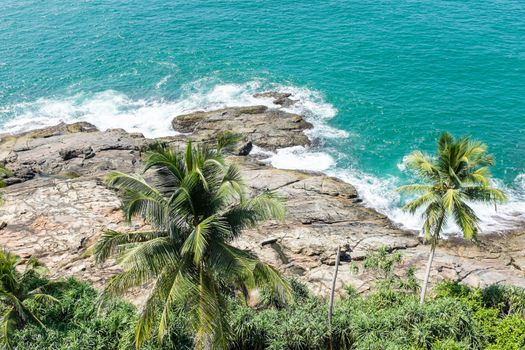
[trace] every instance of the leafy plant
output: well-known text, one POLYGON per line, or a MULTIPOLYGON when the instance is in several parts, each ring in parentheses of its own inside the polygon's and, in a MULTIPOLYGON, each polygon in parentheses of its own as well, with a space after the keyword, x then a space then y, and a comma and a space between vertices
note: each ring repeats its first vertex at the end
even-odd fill
MULTIPOLYGON (((419 289, 415 275, 415 269, 413 266, 409 266, 405 276, 396 274, 395 272, 395 268, 402 264, 403 256, 399 251, 390 252, 387 246, 383 246, 375 251, 368 253, 365 257, 363 264, 363 269, 372 272, 375 278, 375 285, 379 291, 383 291, 387 293, 406 292, 410 293, 415 292, 419 289)), ((355 264, 351 267, 356 273, 359 272, 359 267, 355 264)))
POLYGON ((33 310, 27 305, 32 302, 45 305, 58 302, 58 300, 46 292, 46 288, 50 285, 48 281, 41 276, 44 270, 38 260, 32 258, 27 262, 23 272, 19 272, 17 269, 20 263, 19 257, 5 250, 0 250, 0 301, 4 309, 1 318, 1 330, 0 339, 6 348, 11 349, 10 336, 14 329, 23 327, 28 322, 33 322, 43 328, 46 328, 33 310))
MULTIPOLYGON (((421 306, 415 294, 394 292, 398 296, 394 303, 378 303, 377 295, 381 292, 376 290, 370 295, 355 295, 342 299, 335 304, 332 334, 326 324, 327 301, 310 294, 304 285, 292 280, 290 284, 295 303, 276 307, 272 305, 255 309, 241 303, 233 296, 226 296, 225 300, 231 323, 228 350, 294 349, 309 350, 325 350, 332 335, 334 350, 403 349, 431 350, 472 349, 491 349, 520 350, 524 348, 525 318, 518 312, 506 314, 498 307, 491 306, 491 301, 484 297, 491 288, 480 289, 472 288, 453 282, 443 282, 436 286, 433 298, 421 306)), ((80 350, 88 349, 101 350, 126 350, 134 347, 134 326, 139 316, 132 304, 116 298, 107 312, 96 314, 97 291, 87 284, 71 278, 58 285, 49 288, 49 293, 60 301, 49 305, 30 305, 46 325, 46 330, 31 322, 21 329, 15 329, 12 335, 12 346, 18 350, 53 350, 57 349, 80 350)), ((193 349, 193 337, 190 320, 184 310, 175 310, 170 315, 169 328, 161 345, 152 338, 142 345, 142 350, 193 349)), ((509 302, 503 297, 497 304, 509 302)))
POLYGON ((494 158, 487 153, 487 146, 480 142, 464 137, 456 141, 449 133, 442 133, 438 141, 437 154, 433 156, 426 155, 420 151, 415 151, 408 156, 406 160, 407 167, 415 171, 423 183, 401 186, 398 191, 419 195, 416 199, 410 200, 403 209, 413 214, 419 209, 423 209, 424 223, 422 229, 426 240, 430 241, 431 247, 421 292, 420 303, 424 302, 432 263, 437 243, 443 229, 449 220, 453 220, 457 225, 466 239, 475 239, 479 229, 479 219, 468 203, 478 202, 487 203, 500 203, 506 200, 505 194, 501 191, 490 186, 490 166, 494 165, 494 158))
MULTIPOLYGON (((49 288, 49 293, 60 301, 50 305, 32 305, 39 314, 42 321, 46 326, 45 330, 33 323, 28 323, 24 328, 15 330, 12 335, 13 348, 19 350, 54 350, 58 349, 77 350, 91 349, 96 350, 127 350, 134 347, 134 325, 137 320, 137 314, 134 306, 123 300, 114 300, 111 308, 107 309, 103 314, 97 314, 97 300, 99 293, 87 283, 71 278, 49 288)), ((171 327, 165 340, 165 347, 161 347, 155 342, 146 342, 143 347, 144 350, 174 349, 191 349, 192 340, 183 315, 176 315, 171 321, 171 327)))
POLYGON ((124 271, 114 276, 105 288, 102 302, 114 295, 122 294, 130 288, 142 285, 150 281, 156 281, 142 309, 136 328, 135 342, 137 346, 141 345, 156 327, 159 340, 165 336, 169 327, 170 315, 180 307, 191 321, 191 326, 195 334, 195 345, 196 349, 211 348, 226 348, 230 332, 228 311, 225 296, 232 291, 240 291, 246 298, 252 289, 269 288, 283 301, 290 298, 290 288, 273 267, 259 261, 252 253, 233 247, 230 242, 240 235, 244 229, 253 227, 259 222, 273 218, 283 219, 285 213, 282 201, 272 192, 264 192, 252 198, 248 197, 238 166, 226 164, 223 155, 236 139, 230 134, 223 134, 214 147, 204 144, 195 147, 189 141, 184 152, 178 152, 162 144, 156 144, 147 152, 145 160, 145 171, 151 170, 151 182, 138 175, 130 175, 119 172, 111 172, 107 177, 107 185, 121 190, 122 207, 128 221, 137 216, 143 218, 151 227, 151 231, 131 232, 106 231, 95 245, 94 252, 99 263, 114 255, 124 271))
POLYGON ((511 349, 516 350, 525 348, 525 320, 522 307, 525 300, 525 292, 522 288, 503 285, 492 285, 482 289, 473 289, 459 283, 450 281, 445 281, 436 286, 435 293, 437 298, 454 298, 461 301, 464 305, 469 305, 473 311, 473 317, 478 327, 483 333, 483 342, 487 345, 487 349, 511 349))

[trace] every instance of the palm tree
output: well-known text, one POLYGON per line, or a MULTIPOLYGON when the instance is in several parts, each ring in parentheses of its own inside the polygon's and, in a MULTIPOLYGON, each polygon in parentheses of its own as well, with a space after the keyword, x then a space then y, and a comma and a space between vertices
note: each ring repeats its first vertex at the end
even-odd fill
POLYGON ((448 133, 442 133, 438 140, 437 155, 430 156, 418 151, 411 153, 406 160, 407 167, 414 171, 423 182, 402 186, 397 191, 418 195, 418 197, 408 202, 403 209, 413 214, 421 208, 423 212, 424 223, 422 229, 425 235, 425 240, 430 241, 431 247, 421 292, 420 304, 424 302, 431 267, 436 246, 443 228, 450 219, 458 226, 464 238, 474 240, 479 230, 479 219, 469 204, 477 202, 486 203, 500 203, 506 200, 505 194, 500 190, 490 186, 490 175, 489 168, 494 165, 494 158, 487 153, 487 146, 479 141, 474 141, 464 137, 456 141, 453 136, 448 133))
POLYGON ((253 227, 261 221, 273 218, 284 219, 284 203, 270 191, 251 198, 247 196, 237 165, 226 165, 223 154, 234 141, 230 136, 219 137, 215 147, 204 145, 195 147, 189 141, 184 152, 178 152, 158 143, 145 155, 145 170, 155 170, 150 183, 138 175, 130 175, 119 172, 111 172, 107 177, 107 185, 121 190, 123 210, 128 221, 137 216, 143 218, 151 227, 151 231, 125 232, 105 231, 94 247, 94 254, 99 263, 114 255, 124 271, 115 275, 107 285, 102 296, 102 305, 110 296, 121 294, 130 289, 154 280, 154 284, 142 308, 136 328, 135 342, 138 347, 148 338, 156 324, 159 341, 167 331, 170 313, 176 308, 184 308, 190 316, 192 328, 195 332, 195 348, 200 349, 226 349, 229 332, 227 314, 225 310, 225 292, 234 290, 242 292, 246 298, 254 288, 265 288, 271 290, 283 300, 288 300, 291 294, 288 284, 282 279, 274 268, 258 260, 253 254, 232 246, 231 242, 247 228, 253 227))
POLYGON ((0 301, 4 307, 4 312, 1 318, 1 330, 0 337, 1 341, 6 348, 11 349, 11 345, 9 341, 9 337, 13 329, 22 327, 26 322, 31 321, 44 328, 43 324, 37 316, 27 306, 28 302, 33 301, 43 305, 51 303, 58 302, 56 298, 46 293, 46 288, 51 285, 41 274, 45 270, 38 260, 32 258, 27 261, 25 268, 23 272, 19 272, 17 268, 20 263, 19 257, 5 250, 0 250, 0 301))

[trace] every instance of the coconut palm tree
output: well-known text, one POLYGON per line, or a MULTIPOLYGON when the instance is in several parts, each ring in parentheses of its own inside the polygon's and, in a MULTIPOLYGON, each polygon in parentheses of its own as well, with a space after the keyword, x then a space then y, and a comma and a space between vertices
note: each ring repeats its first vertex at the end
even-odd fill
POLYGON ((46 287, 52 285, 41 275, 45 270, 38 260, 32 258, 27 261, 24 271, 19 273, 18 266, 21 262, 19 257, 5 250, 0 250, 0 302, 4 307, 4 312, 1 317, 1 325, 0 340, 6 348, 11 349, 9 338, 13 329, 22 327, 27 322, 31 321, 45 328, 39 318, 27 307, 27 303, 31 301, 43 304, 58 302, 56 298, 46 293, 46 287))
POLYGON ((142 309, 136 329, 135 341, 138 348, 156 327, 159 341, 167 331, 170 313, 176 308, 184 308, 190 316, 192 328, 195 332, 195 348, 200 349, 226 349, 229 331, 227 313, 225 309, 225 295, 227 291, 237 290, 247 297, 250 290, 261 287, 271 290, 283 300, 290 298, 289 286, 272 267, 260 261, 251 253, 234 247, 231 242, 245 230, 264 220, 284 217, 284 203, 271 192, 264 192, 252 198, 247 196, 239 169, 235 164, 227 165, 222 154, 232 143, 232 137, 223 136, 218 139, 216 146, 202 145, 195 147, 189 141, 184 152, 178 152, 158 143, 145 155, 145 171, 152 175, 149 181, 138 175, 130 175, 119 172, 111 172, 107 177, 108 185, 121 191, 123 210, 128 221, 137 216, 145 220, 151 227, 149 231, 131 232, 106 231, 93 248, 97 261, 101 262, 115 255, 123 270, 112 278, 106 287, 102 299, 102 304, 109 296, 121 294, 131 288, 155 281, 142 309))
POLYGON ((431 267, 437 243, 444 227, 450 219, 458 226, 464 238, 474 240, 479 230, 479 218, 469 204, 477 202, 486 203, 500 203, 506 200, 505 194, 500 190, 490 186, 490 175, 489 168, 494 165, 494 158, 487 153, 487 146, 481 142, 470 140, 467 136, 457 140, 448 133, 442 133, 438 140, 437 154, 433 156, 426 155, 420 151, 415 151, 408 156, 406 160, 407 167, 415 171, 422 183, 401 186, 398 191, 418 195, 418 197, 408 202, 403 209, 413 214, 422 208, 424 221, 422 229, 426 240, 430 242, 431 247, 421 292, 420 303, 424 302, 431 267))

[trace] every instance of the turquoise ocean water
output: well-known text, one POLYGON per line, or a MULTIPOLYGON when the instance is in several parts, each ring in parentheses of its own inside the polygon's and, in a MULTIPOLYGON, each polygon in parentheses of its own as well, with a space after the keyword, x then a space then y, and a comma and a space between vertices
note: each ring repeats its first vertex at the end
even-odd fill
POLYGON ((279 151, 268 159, 276 166, 322 170, 357 185, 366 203, 408 227, 417 227, 418 220, 399 212, 399 199, 392 189, 409 179, 403 167, 403 157, 415 148, 433 150, 435 137, 445 129, 458 135, 467 134, 488 143, 498 161, 494 171, 496 182, 509 192, 511 201, 496 212, 491 208, 479 208, 486 229, 507 228, 525 220, 525 4, 524 0, 378 1, 329 0, 325 1, 189 1, 148 0, 136 1, 2 0, 0 15, 0 131, 13 132, 64 121, 87 120, 102 128, 120 127, 152 137, 170 134, 169 121, 178 113, 229 105, 270 103, 250 97, 255 92, 276 89, 292 92, 299 101, 294 110, 305 114, 317 126, 310 135, 318 141, 312 149, 297 148, 279 151))

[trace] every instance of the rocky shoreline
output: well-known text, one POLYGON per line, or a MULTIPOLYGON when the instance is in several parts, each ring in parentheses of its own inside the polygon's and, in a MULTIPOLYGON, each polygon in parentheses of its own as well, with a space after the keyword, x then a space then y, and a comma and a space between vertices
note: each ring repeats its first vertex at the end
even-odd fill
MULTIPOLYGON (((348 283, 362 293, 370 288, 373 276, 366 274, 353 274, 349 264, 350 259, 360 264, 366 253, 384 246, 404 252, 403 266, 396 272, 404 273, 411 264, 417 267, 416 277, 422 277, 428 250, 415 233, 397 228, 383 215, 361 205, 358 193, 352 185, 319 173, 275 169, 254 156, 246 155, 253 144, 269 150, 300 145, 307 146, 311 143, 303 131, 313 127, 301 116, 280 110, 295 103, 289 94, 269 93, 265 97, 274 98, 275 108, 260 106, 227 108, 209 112, 196 112, 174 118, 172 124, 178 135, 156 139, 180 148, 190 138, 196 142, 204 142, 224 130, 231 130, 242 135, 244 148, 240 155, 231 155, 228 160, 239 164, 246 181, 253 193, 268 189, 275 191, 287 200, 288 215, 284 223, 270 222, 246 233, 236 244, 240 247, 254 251, 261 258, 273 264, 286 274, 300 279, 318 294, 325 295, 331 283, 336 247, 342 246, 343 260, 338 281, 339 290, 348 283)), ((119 268, 113 265, 96 266, 88 249, 104 228, 124 230, 130 228, 120 213, 118 196, 103 184, 102 178, 110 169, 136 173, 141 170, 141 153, 149 143, 156 141, 119 129, 100 131, 90 123, 78 122, 12 135, 0 135, 0 161, 14 172, 14 176, 6 180, 9 186, 5 189, 5 203, 0 212, 0 239, 0 245, 26 258, 34 256, 42 260, 54 276, 74 276, 87 280, 99 287, 119 268)), ((504 283, 525 287, 525 231, 502 235, 483 235, 478 244, 455 239, 442 242, 436 253, 431 277, 434 282, 444 278, 460 281, 476 287, 497 283, 504 283)), ((133 226, 140 227, 142 223, 134 221, 133 226)))

